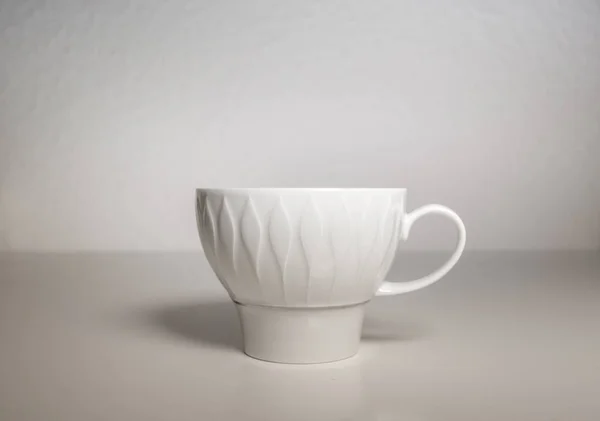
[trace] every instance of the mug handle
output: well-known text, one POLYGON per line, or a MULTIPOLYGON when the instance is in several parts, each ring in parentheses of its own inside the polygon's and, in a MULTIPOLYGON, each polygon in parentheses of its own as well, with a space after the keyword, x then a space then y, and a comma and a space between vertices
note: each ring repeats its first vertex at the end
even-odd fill
POLYGON ((377 296, 384 296, 400 294, 418 290, 428 286, 439 280, 449 272, 455 265, 464 251, 466 240, 466 230, 463 221, 454 211, 447 207, 435 204, 431 204, 416 209, 404 216, 400 236, 402 240, 407 240, 412 224, 422 217, 428 214, 437 214, 445 216, 452 220, 456 225, 458 229, 458 238, 456 248, 452 255, 447 262, 434 272, 419 279, 406 282, 394 282, 384 281, 376 293, 377 296))

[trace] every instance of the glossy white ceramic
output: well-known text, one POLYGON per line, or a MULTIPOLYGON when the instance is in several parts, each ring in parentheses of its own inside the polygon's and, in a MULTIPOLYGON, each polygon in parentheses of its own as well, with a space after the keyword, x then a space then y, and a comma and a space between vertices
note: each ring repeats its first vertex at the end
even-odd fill
POLYGON ((423 288, 439 280, 455 265, 463 251, 466 239, 465 225, 454 211, 440 205, 427 205, 409 213, 405 211, 406 189, 330 188, 239 188, 235 189, 197 189, 197 223, 204 252, 212 268, 238 308, 245 339, 245 352, 253 357, 270 361, 293 363, 317 363, 348 358, 358 351, 364 306, 374 295, 394 295, 423 288), (459 235, 456 248, 449 260, 435 272, 418 280, 399 283, 383 281, 392 263, 400 239, 406 240, 413 222, 431 212, 449 217, 457 226, 459 235))

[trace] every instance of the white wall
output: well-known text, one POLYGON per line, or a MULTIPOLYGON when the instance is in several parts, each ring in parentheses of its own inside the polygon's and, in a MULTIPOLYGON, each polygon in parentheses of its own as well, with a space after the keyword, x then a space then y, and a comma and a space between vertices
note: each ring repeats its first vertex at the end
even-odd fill
MULTIPOLYGON (((231 0, 102 0, 0 0, 0 247, 31 250, 104 249, 200 249, 194 222, 193 194, 198 186, 409 186, 409 208, 432 201, 450 205, 466 219, 471 248, 594 248, 600 246, 600 7, 598 1, 364 0, 333 1, 231 0)), ((408 248, 444 248, 452 244, 452 227, 432 217, 416 226, 408 248)))

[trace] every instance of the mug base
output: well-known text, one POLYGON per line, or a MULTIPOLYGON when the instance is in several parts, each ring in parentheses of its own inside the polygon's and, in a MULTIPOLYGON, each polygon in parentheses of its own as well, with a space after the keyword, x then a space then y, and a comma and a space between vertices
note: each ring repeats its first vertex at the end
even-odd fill
POLYGON ((244 353, 253 358, 270 362, 290 364, 314 364, 332 362, 349 358, 357 354, 359 348, 365 307, 366 303, 336 307, 303 308, 258 306, 235 303, 241 323, 244 340, 244 353))

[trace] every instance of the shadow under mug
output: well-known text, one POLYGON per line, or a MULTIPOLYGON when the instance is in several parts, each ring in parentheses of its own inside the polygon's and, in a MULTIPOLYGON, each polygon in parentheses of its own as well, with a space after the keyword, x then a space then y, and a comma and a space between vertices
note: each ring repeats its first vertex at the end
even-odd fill
POLYGON ((216 275, 236 305, 242 326, 245 352, 252 357, 268 361, 287 363, 316 363, 334 361, 351 357, 358 352, 365 305, 376 295, 394 295, 422 289, 441 279, 457 262, 465 248, 466 234, 463 222, 455 212, 442 205, 427 205, 410 212, 405 211, 406 189, 365 188, 225 188, 221 189, 197 189, 196 194, 196 211, 199 234, 206 257, 216 275), (398 283, 384 280, 391 266, 400 240, 407 240, 412 224, 427 214, 438 214, 451 218, 458 230, 457 245, 450 258, 435 272, 416 280, 398 283))

